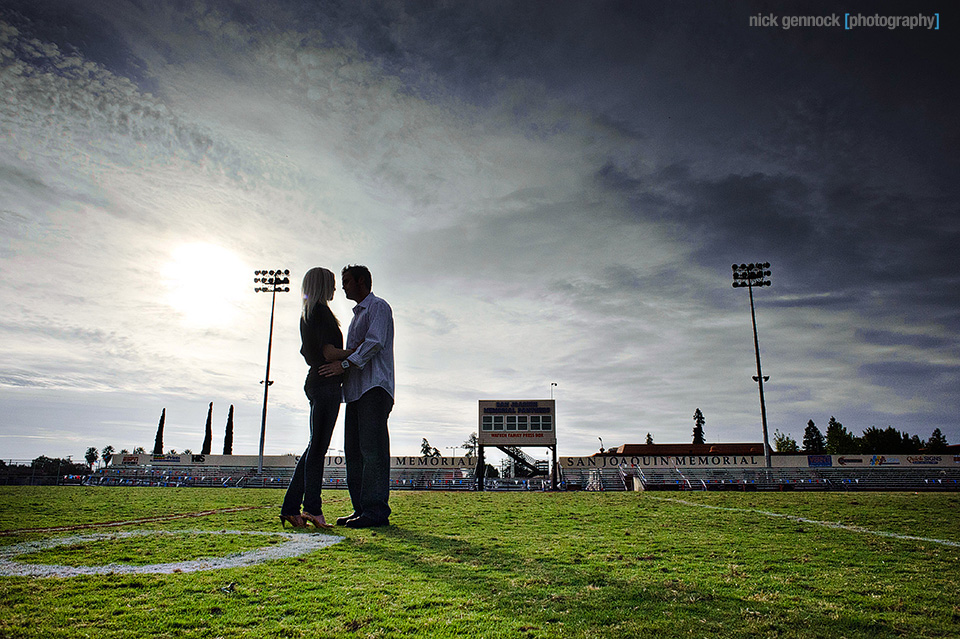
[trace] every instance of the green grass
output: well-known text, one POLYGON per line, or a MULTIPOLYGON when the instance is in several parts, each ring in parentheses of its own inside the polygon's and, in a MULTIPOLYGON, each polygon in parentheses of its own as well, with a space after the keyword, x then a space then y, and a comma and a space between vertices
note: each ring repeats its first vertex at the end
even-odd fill
MULTIPOLYGON (((301 556, 248 567, 185 574, 84 576, 68 578, 0 577, 0 637, 518 637, 954 637, 960 636, 960 547, 929 540, 960 542, 960 496, 955 494, 713 493, 470 493, 394 492, 392 527, 374 530, 335 530, 346 538, 342 543, 301 556), (859 528, 839 529, 764 513, 777 513, 859 528), (918 540, 876 535, 870 531, 925 538, 918 540)), ((144 519, 243 506, 248 510, 69 532, 21 533, 0 537, 0 544, 121 530, 277 530, 281 491, 230 489, 112 488, 0 488, 0 531, 144 519)), ((244 550, 270 543, 272 537, 167 535, 52 549, 17 559, 57 563, 99 565, 129 558, 141 543, 164 562, 244 550)), ((327 492, 325 512, 330 519, 350 510, 345 491, 327 492)))

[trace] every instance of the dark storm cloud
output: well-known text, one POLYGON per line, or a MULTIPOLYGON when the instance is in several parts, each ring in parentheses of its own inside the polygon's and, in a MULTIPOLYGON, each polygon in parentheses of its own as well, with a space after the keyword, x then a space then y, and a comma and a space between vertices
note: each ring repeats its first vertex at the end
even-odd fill
POLYGON ((418 2, 357 2, 345 0, 303 6, 302 15, 309 17, 332 42, 356 42, 360 50, 383 65, 387 72, 402 78, 425 97, 440 88, 471 102, 488 105, 508 80, 535 80, 554 89, 559 85, 580 86, 586 74, 613 74, 623 62, 642 58, 646 49, 643 34, 653 28, 652 17, 662 11, 634 3, 612 2, 517 2, 505 0, 456 3, 418 2))

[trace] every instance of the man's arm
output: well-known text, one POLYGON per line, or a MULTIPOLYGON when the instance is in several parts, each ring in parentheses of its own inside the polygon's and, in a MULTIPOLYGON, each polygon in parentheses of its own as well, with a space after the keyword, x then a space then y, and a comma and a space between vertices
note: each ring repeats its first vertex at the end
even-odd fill
POLYGON ((347 369, 343 367, 342 362, 353 353, 355 349, 339 349, 329 344, 324 344, 322 351, 324 357, 327 361, 327 363, 317 368, 318 372, 321 376, 326 377, 341 375, 345 373, 347 369))
POLYGON ((323 376, 334 376, 343 374, 351 367, 363 369, 370 360, 382 349, 393 329, 392 310, 386 302, 382 301, 369 308, 370 320, 364 339, 353 352, 341 360, 331 362, 320 367, 318 371, 323 376), (344 361, 348 367, 343 367, 344 361))
POLYGON ((353 354, 344 359, 352 366, 363 369, 366 365, 384 346, 388 342, 388 338, 393 329, 392 311, 386 302, 380 301, 369 308, 370 320, 366 333, 362 342, 358 345, 353 354))
POLYGON ((356 350, 354 349, 344 349, 338 348, 329 343, 323 345, 322 350, 323 357, 329 362, 346 359, 348 357, 356 350))

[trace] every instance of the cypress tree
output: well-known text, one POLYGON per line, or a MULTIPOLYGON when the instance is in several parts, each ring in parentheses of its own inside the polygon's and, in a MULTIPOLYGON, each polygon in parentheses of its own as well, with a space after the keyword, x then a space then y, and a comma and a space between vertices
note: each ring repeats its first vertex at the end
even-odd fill
POLYGON ((207 455, 211 453, 212 439, 212 422, 213 402, 210 402, 207 415, 205 429, 205 435, 201 451, 201 455, 207 455))
POLYGON ((234 411, 234 407, 232 404, 229 409, 225 432, 223 452, 224 455, 232 455, 233 433, 234 426, 233 421, 234 411))
POLYGON ((165 408, 164 408, 160 417, 153 453, 155 455, 163 455, 163 431, 165 419, 165 408))

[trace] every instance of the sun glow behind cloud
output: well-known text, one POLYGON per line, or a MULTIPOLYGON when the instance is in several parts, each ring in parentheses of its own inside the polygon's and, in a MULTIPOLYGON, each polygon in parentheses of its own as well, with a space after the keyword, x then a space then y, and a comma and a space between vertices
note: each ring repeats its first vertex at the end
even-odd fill
POLYGON ((245 294, 249 292, 249 271, 239 256, 225 248, 207 242, 196 242, 177 246, 171 253, 171 259, 162 268, 162 282, 167 289, 165 300, 180 315, 185 323, 193 327, 208 327, 227 326, 238 318, 238 307, 245 294))

